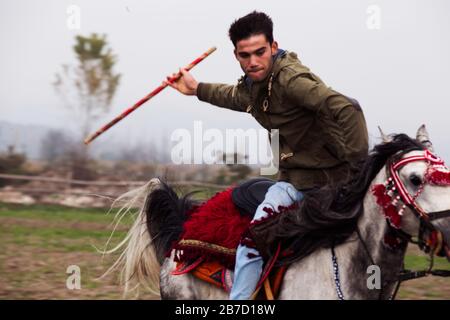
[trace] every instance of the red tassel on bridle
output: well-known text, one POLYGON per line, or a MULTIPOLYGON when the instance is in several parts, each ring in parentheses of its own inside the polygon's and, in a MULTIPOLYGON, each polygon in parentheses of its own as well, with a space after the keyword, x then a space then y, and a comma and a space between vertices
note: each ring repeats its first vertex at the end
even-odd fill
POLYGON ((430 184, 441 186, 446 186, 450 185, 450 170, 447 168, 443 166, 433 166, 428 169, 428 170, 425 176, 425 180, 430 184))
POLYGON ((376 199, 377 204, 383 208, 384 213, 385 217, 389 220, 391 225, 395 228, 399 229, 401 222, 401 216, 398 211, 396 206, 393 203, 393 199, 390 195, 389 197, 386 186, 382 184, 373 185, 372 192, 376 199))

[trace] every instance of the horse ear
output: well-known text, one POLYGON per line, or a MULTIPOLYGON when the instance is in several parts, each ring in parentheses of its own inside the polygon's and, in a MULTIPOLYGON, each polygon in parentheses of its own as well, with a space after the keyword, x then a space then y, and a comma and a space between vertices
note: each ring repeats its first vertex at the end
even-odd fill
POLYGON ((425 148, 432 152, 434 152, 432 143, 429 138, 429 135, 424 124, 419 127, 419 128, 416 135, 416 140, 422 144, 425 148))
POLYGON ((378 127, 381 137, 383 143, 388 143, 392 141, 392 137, 389 136, 385 134, 382 130, 380 126, 378 126, 378 127))

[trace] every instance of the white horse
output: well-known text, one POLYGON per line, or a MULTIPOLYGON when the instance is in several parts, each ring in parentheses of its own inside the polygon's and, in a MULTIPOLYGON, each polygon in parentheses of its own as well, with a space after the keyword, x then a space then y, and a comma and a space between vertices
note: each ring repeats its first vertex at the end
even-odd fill
MULTIPOLYGON (((416 140, 402 134, 383 137, 383 142, 373 149, 357 177, 346 185, 334 188, 329 187, 307 194, 297 210, 283 213, 287 218, 280 221, 280 238, 289 238, 300 251, 291 258, 277 299, 389 299, 396 295, 408 243, 415 239, 423 251, 450 258, 450 174, 439 158, 432 156, 432 146, 424 125, 417 132, 416 140), (309 216, 307 230, 312 230, 309 234, 298 230, 305 229, 303 216, 309 216), (317 234, 323 234, 328 241, 315 241, 317 234), (300 252, 306 243, 310 243, 308 254, 300 252), (371 277, 380 271, 379 283, 371 277)), ((186 198, 179 199, 173 190, 158 179, 152 179, 146 186, 122 196, 120 200, 131 198, 120 216, 139 204, 141 208, 126 238, 116 247, 108 252, 121 251, 121 255, 109 271, 121 269, 121 277, 127 293, 138 293, 142 289, 158 294, 162 299, 228 299, 228 293, 189 274, 175 275, 170 274, 175 269, 174 252, 167 253, 172 242, 177 240, 181 233, 184 220, 184 214, 191 204, 186 198)))

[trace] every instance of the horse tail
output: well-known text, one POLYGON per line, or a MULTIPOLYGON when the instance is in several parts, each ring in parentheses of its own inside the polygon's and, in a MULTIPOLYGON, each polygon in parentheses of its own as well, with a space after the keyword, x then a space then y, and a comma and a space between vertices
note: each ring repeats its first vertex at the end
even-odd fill
POLYGON ((137 297, 142 289, 155 295, 160 296, 159 282, 160 278, 160 268, 173 241, 180 236, 187 211, 191 209, 194 202, 190 200, 188 195, 180 199, 172 188, 158 178, 153 178, 145 185, 122 195, 114 202, 125 202, 118 211, 115 218, 117 226, 122 218, 133 208, 140 208, 126 237, 116 246, 104 253, 113 253, 120 252, 119 256, 112 266, 106 271, 105 275, 119 268, 121 283, 124 287, 124 297, 133 294, 137 297))

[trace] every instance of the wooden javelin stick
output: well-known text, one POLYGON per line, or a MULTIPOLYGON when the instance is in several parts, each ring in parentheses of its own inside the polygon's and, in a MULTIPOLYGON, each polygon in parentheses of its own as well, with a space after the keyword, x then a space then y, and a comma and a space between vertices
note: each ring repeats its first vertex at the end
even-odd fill
MULTIPOLYGON (((91 135, 84 140, 84 143, 87 145, 88 144, 100 135, 118 122, 124 118, 143 104, 156 95, 168 86, 167 84, 163 84, 158 87, 125 111, 108 123, 91 135)), ((200 62, 216 50, 216 47, 212 47, 199 57, 195 60, 190 63, 185 69, 189 71, 191 69, 200 62)), ((175 76, 168 79, 167 81, 171 83, 177 80, 181 77, 181 73, 179 71, 175 76)))

